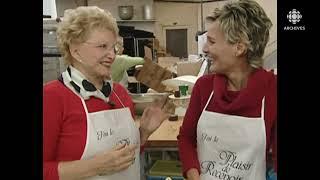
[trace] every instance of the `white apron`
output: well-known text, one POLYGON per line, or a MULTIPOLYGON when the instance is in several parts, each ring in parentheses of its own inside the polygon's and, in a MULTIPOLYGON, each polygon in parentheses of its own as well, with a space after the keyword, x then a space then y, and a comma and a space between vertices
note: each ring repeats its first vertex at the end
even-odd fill
MULTIPOLYGON (((100 176, 96 176, 85 179, 88 180, 126 180, 130 179, 135 180, 140 180, 140 138, 139 131, 135 124, 131 114, 129 108, 116 109, 110 110, 106 110, 92 113, 88 113, 87 107, 83 98, 81 98, 82 103, 86 113, 87 121, 87 136, 85 148, 83 153, 81 159, 89 159, 93 157, 98 153, 103 151, 110 150, 115 146, 120 143, 133 144, 137 144, 138 146, 135 153, 135 160, 133 164, 127 169, 116 173, 111 175, 100 176)), ((119 97, 115 94, 121 103, 124 108, 124 106, 119 97)))
POLYGON ((206 111, 207 106, 212 98, 213 92, 212 92, 200 117, 197 127, 197 149, 201 172, 200 177, 201 180, 266 180, 266 142, 264 116, 264 97, 262 101, 261 117, 257 118, 251 118, 206 111))

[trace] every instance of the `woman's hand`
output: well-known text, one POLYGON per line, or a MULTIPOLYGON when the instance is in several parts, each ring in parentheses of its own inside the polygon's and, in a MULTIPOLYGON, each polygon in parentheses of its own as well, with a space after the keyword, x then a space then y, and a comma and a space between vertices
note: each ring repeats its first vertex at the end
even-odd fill
POLYGON ((123 170, 128 168, 129 166, 135 162, 135 150, 137 147, 137 145, 129 145, 121 144, 116 146, 113 150, 104 152, 96 155, 94 158, 95 162, 96 160, 96 165, 97 175, 109 175, 123 170))
POLYGON ((157 100, 150 106, 145 109, 140 120, 140 138, 141 144, 144 144, 150 135, 160 126, 163 121, 169 117, 168 109, 172 108, 170 104, 166 101, 167 99, 164 100, 157 100))
POLYGON ((106 175, 111 174, 127 169, 130 165, 134 163, 135 159, 135 150, 137 147, 137 145, 131 145, 125 146, 125 144, 121 144, 114 147, 111 151, 109 150, 98 154, 90 159, 74 160, 76 161, 59 162, 58 168, 59 180, 73 180, 86 178, 99 175, 106 175))
POLYGON ((186 174, 187 176, 187 180, 200 180, 200 176, 198 170, 194 168, 192 168, 188 170, 186 174))

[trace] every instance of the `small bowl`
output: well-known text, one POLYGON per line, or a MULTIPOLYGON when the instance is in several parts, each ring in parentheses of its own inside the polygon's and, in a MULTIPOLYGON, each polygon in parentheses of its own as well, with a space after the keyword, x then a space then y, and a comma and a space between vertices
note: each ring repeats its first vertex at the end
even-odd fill
POLYGON ((123 20, 129 20, 133 18, 133 12, 134 10, 132 5, 128 6, 118 6, 118 11, 119 17, 123 20))
POLYGON ((169 98, 170 99, 171 99, 176 107, 178 107, 187 108, 190 102, 190 97, 192 96, 188 95, 186 96, 175 97, 174 95, 170 95, 169 98))
POLYGON ((151 105, 157 99, 163 99, 169 96, 171 94, 167 93, 138 93, 129 93, 129 94, 131 97, 134 104, 135 110, 136 115, 142 115, 143 112, 145 108, 151 105))

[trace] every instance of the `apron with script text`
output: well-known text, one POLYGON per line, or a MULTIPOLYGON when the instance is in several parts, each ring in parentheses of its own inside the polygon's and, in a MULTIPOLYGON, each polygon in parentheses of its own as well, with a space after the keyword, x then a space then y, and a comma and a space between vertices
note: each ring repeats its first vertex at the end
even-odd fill
POLYGON ((264 117, 264 97, 262 101, 261 117, 257 118, 252 118, 206 111, 206 109, 214 93, 212 92, 200 117, 197 127, 197 149, 201 172, 200 177, 201 180, 266 180, 266 139, 264 117))
POLYGON ((92 113, 88 113, 87 107, 83 98, 81 98, 82 103, 86 113, 87 121, 87 136, 85 148, 83 153, 81 159, 89 159, 93 157, 98 153, 110 150, 115 146, 119 144, 137 144, 138 146, 135 153, 135 158, 134 163, 124 170, 110 175, 101 175, 88 178, 85 180, 125 180, 129 179, 134 180, 140 180, 140 136, 138 128, 135 124, 131 114, 129 108, 124 106, 122 102, 116 94, 115 94, 121 103, 123 108, 119 109, 105 110, 97 112, 92 113))

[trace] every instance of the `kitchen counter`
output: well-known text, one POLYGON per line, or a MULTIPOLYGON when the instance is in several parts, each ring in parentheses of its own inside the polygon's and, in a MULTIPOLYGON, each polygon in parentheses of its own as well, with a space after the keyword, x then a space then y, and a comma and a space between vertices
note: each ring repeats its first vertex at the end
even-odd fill
MULTIPOLYGON (((145 145, 146 148, 164 148, 162 147, 169 148, 176 148, 177 146, 177 136, 179 132, 180 126, 181 126, 183 121, 183 117, 179 117, 177 121, 169 121, 168 119, 164 120, 164 121, 160 126, 148 139, 148 140, 145 145)), ((136 123, 139 124, 139 118, 141 117, 136 117, 136 123)))

